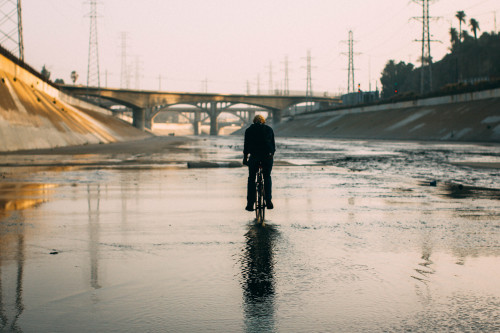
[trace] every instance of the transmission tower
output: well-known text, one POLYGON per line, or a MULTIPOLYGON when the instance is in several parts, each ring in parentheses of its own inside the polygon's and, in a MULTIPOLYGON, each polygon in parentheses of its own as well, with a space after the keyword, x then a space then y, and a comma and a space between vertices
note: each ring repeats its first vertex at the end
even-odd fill
POLYGON ((140 89, 140 79, 142 76, 141 71, 142 73, 143 66, 142 68, 143 63, 140 56, 137 55, 135 58, 135 89, 138 90, 140 89))
POLYGON ((306 68, 307 75, 306 76, 306 112, 311 111, 312 107, 312 98, 313 94, 312 85, 312 70, 311 61, 312 63, 311 53, 310 49, 307 50, 307 54, 306 63, 307 63, 306 68))
POLYGON ((422 17, 414 17, 417 19, 422 21, 422 40, 414 40, 422 43, 421 60, 421 72, 420 93, 422 94, 429 91, 432 91, 432 65, 431 46, 431 42, 435 42, 437 40, 431 40, 430 27, 429 21, 430 21, 429 9, 431 0, 412 0, 416 3, 421 4, 422 8, 422 17))
POLYGON ((269 64, 269 73, 268 90, 268 94, 271 95, 273 94, 273 76, 272 61, 270 61, 269 64))
POLYGON ((257 77, 257 90, 256 94, 259 95, 261 94, 260 85, 260 74, 258 74, 257 77))
POLYGON ((354 46, 353 34, 352 29, 350 32, 349 30, 348 49, 348 93, 353 92, 354 92, 355 81, 354 78, 354 54, 353 49, 354 51, 353 44, 354 46))
POLYGON ((13 54, 17 53, 20 60, 24 62, 24 55, 23 34, 22 21, 21 0, 0 0, 0 43, 2 46, 13 54))
MULTIPOLYGON (((342 42, 346 42, 348 46, 348 52, 342 52, 343 55, 347 55, 348 57, 348 80, 347 93, 355 92, 355 84, 354 75, 355 71, 354 64, 354 45, 353 32, 350 30, 348 34, 348 40, 342 42)), ((358 54, 360 53, 355 53, 358 54)))
POLYGON ((90 0, 90 11, 88 15, 90 19, 89 49, 88 56, 87 84, 87 88, 91 86, 100 88, 100 72, 99 65, 98 44, 97 21, 97 0, 90 0))
POLYGON ((120 87, 123 88, 128 89, 129 87, 129 74, 127 60, 127 49, 128 33, 126 32, 121 32, 121 66, 120 83, 120 87))
POLYGON ((283 94, 286 96, 290 94, 289 87, 289 63, 288 56, 285 56, 284 65, 285 68, 284 69, 285 74, 284 81, 284 89, 283 94))

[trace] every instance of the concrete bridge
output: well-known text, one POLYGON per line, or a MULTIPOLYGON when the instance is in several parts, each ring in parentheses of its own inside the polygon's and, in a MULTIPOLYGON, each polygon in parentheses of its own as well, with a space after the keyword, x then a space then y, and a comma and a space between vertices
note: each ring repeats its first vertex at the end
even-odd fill
POLYGON ((193 122, 195 134, 199 134, 199 128, 201 120, 201 113, 206 113, 210 119, 210 135, 217 135, 218 129, 217 117, 223 112, 231 112, 229 106, 237 104, 244 104, 256 106, 268 109, 275 124, 281 122, 284 110, 294 105, 306 102, 322 103, 326 108, 334 104, 340 103, 339 99, 326 97, 291 96, 273 95, 247 95, 225 94, 195 93, 187 93, 152 91, 88 87, 67 85, 59 85, 60 90, 73 95, 92 96, 107 99, 133 109, 133 125, 140 129, 151 128, 152 122, 156 115, 170 106, 178 104, 187 104, 197 106, 193 122))

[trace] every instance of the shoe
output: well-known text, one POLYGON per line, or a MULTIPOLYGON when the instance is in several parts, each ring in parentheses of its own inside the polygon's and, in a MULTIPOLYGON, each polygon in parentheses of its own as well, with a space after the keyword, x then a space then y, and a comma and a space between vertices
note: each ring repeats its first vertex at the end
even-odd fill
POLYGON ((251 205, 249 202, 245 208, 245 210, 250 211, 254 211, 253 202, 251 205))
POLYGON ((271 200, 270 200, 266 202, 266 205, 267 209, 273 209, 274 207, 274 206, 271 200))

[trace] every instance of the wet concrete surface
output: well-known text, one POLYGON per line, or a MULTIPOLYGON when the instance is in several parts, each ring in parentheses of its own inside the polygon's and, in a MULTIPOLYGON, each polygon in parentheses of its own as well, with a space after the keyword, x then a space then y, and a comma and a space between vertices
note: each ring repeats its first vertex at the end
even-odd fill
POLYGON ((114 152, 107 148, 53 152, 0 155, 0 332, 361 332, 500 331, 500 195, 499 145, 300 139, 279 139, 273 177, 275 209, 266 213, 267 227, 256 227, 251 213, 245 211, 246 168, 188 168, 186 163, 206 161, 223 165, 241 161, 242 139, 236 136, 169 142, 159 138, 131 144, 114 152))

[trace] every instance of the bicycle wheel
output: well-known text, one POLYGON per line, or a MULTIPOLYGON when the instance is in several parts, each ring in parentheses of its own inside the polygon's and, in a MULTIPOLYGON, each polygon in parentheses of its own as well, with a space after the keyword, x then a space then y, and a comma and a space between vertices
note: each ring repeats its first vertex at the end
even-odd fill
POLYGON ((257 175, 256 188, 255 197, 255 201, 254 205, 255 207, 256 221, 259 222, 260 222, 260 213, 259 196, 259 179, 257 175))
POLYGON ((258 175, 256 187, 256 218, 257 222, 263 223, 265 218, 265 208, 264 195, 264 191, 263 178, 261 173, 258 174, 258 175))
POLYGON ((261 222, 263 225, 265 218, 265 206, 266 208, 265 200, 265 196, 264 183, 263 180, 260 184, 261 189, 259 193, 260 193, 260 198, 261 214, 261 222))

